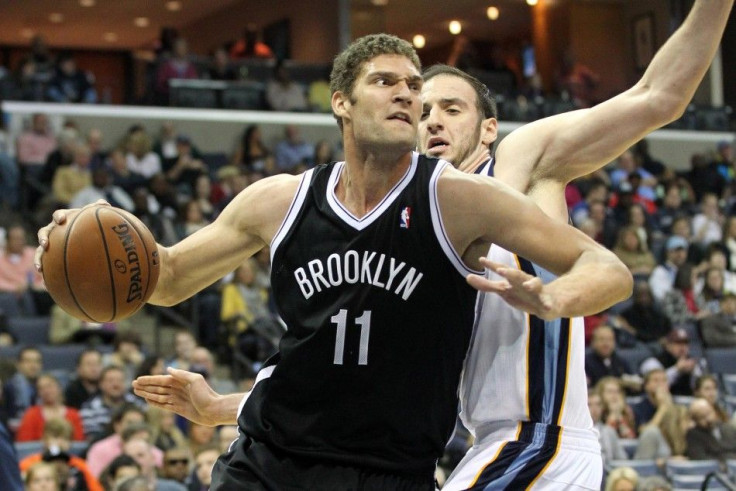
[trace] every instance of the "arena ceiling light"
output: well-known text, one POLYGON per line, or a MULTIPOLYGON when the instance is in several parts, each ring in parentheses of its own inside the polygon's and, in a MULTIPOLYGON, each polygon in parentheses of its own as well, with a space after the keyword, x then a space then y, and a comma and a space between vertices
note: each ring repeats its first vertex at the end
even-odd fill
POLYGON ((455 35, 459 34, 462 30, 462 26, 459 20, 452 20, 449 24, 449 32, 454 35, 455 35))
POLYGON ((488 8, 486 12, 488 19, 494 21, 498 19, 500 15, 500 11, 498 7, 492 6, 488 7, 488 8))
POLYGON ((136 27, 143 28, 147 27, 150 25, 150 21, 148 17, 136 17, 133 22, 136 27))
POLYGON ((54 12, 49 14, 49 21, 56 24, 61 23, 64 21, 64 17, 62 13, 56 12, 54 12))
POLYGON ((526 3, 530 6, 536 6, 538 4, 538 0, 526 0, 526 3))
POLYGON ((91 7, 95 6, 96 2, 96 0, 79 0, 79 2, 80 6, 85 7, 91 7))
POLYGON ((418 34, 414 36, 412 41, 415 48, 420 49, 424 47, 426 43, 426 40, 424 36, 420 34, 418 34))
POLYGON ((168 10, 172 12, 177 12, 181 10, 182 8, 182 4, 180 1, 176 0, 170 0, 172 1, 167 1, 165 5, 167 10, 168 10))
POLYGON ((110 43, 114 43, 118 41, 118 36, 116 33, 112 32, 105 32, 103 36, 103 40, 106 42, 110 43))

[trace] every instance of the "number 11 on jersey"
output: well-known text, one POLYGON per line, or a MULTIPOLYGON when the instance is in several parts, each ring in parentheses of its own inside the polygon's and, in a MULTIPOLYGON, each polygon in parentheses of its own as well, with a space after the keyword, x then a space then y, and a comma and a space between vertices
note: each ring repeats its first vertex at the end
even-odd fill
MULTIPOLYGON (((336 338, 333 364, 343 365, 344 346, 345 342, 347 325, 348 313, 347 309, 341 309, 337 314, 331 317, 331 322, 337 326, 336 331, 336 338)), ((360 365, 367 365, 368 357, 368 346, 370 333, 371 311, 367 310, 359 317, 355 318, 354 324, 361 327, 358 363, 360 365)))

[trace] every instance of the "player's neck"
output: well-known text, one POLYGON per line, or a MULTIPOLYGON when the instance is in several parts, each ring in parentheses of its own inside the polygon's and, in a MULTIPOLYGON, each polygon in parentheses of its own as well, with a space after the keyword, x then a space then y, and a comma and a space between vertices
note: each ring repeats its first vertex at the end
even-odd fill
POLYGON ((465 158, 457 167, 460 171, 470 174, 473 173, 481 166, 491 158, 489 148, 484 146, 479 146, 476 150, 465 158))
POLYGON ((412 161, 412 152, 405 152, 399 154, 358 151, 357 147, 352 149, 346 149, 345 156, 345 166, 342 172, 335 192, 338 199, 353 215, 359 218, 365 215, 378 205, 406 172, 412 161))

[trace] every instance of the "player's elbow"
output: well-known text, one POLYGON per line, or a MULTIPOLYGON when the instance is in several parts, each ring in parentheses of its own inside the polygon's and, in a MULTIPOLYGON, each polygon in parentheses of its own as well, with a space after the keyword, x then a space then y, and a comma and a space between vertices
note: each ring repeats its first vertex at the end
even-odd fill
POLYGON ((664 126, 682 117, 689 105, 691 98, 681 92, 654 88, 649 86, 641 86, 642 94, 645 99, 646 110, 639 113, 651 119, 651 127, 656 128, 664 126))
POLYGON ((632 295, 634 282, 633 276, 629 268, 624 264, 612 253, 609 254, 607 271, 605 273, 610 279, 610 284, 616 293, 616 301, 619 302, 626 300, 632 295))

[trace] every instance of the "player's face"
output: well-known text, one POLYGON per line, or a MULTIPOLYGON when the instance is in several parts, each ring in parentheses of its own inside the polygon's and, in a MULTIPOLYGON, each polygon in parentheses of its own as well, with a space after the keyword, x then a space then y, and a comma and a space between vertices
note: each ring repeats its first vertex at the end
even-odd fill
POLYGON ((423 81, 417 69, 409 59, 400 55, 379 55, 364 63, 360 75, 357 77, 351 98, 341 93, 336 93, 332 103, 336 108, 336 114, 343 118, 344 132, 351 132, 358 147, 367 150, 374 148, 404 152, 410 151, 415 147, 418 123, 421 109, 419 96, 423 81))
POLYGON ((451 75, 438 75, 426 82, 422 90, 422 111, 419 127, 419 145, 420 152, 449 161, 457 167, 486 149, 493 140, 488 140, 489 136, 484 134, 483 119, 476 106, 477 96, 471 85, 461 78, 451 75))

